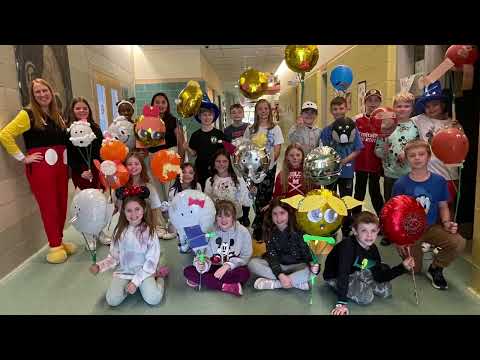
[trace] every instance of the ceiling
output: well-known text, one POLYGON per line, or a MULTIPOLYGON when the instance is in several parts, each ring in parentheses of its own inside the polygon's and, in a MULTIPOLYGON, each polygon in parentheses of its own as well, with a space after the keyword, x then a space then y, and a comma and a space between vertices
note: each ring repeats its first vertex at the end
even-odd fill
POLYGON ((284 50, 286 45, 158 45, 150 46, 146 45, 145 48, 159 47, 164 48, 200 48, 201 53, 203 54, 227 89, 232 89, 234 85, 238 80, 241 73, 249 66, 254 68, 260 71, 274 73, 284 58, 284 50))

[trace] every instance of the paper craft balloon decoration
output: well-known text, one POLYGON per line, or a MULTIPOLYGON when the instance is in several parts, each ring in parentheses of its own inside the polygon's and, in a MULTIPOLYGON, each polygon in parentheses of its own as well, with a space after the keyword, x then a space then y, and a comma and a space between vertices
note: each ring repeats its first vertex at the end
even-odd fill
POLYGON ((73 198, 70 209, 72 216, 70 222, 77 231, 87 234, 98 235, 110 221, 114 210, 114 204, 108 202, 104 194, 99 189, 85 189, 76 194, 73 198))
POLYGON ((74 146, 81 147, 88 147, 96 137, 91 128, 90 123, 86 120, 80 120, 78 121, 74 121, 70 127, 66 130, 70 133, 70 140, 74 146))
POLYGON ((247 181, 247 186, 250 181, 256 183, 260 183, 264 179, 269 168, 270 160, 270 156, 266 152, 264 147, 260 147, 247 140, 243 140, 236 148, 231 160, 232 160, 232 164, 236 171, 247 181))
POLYGON ((351 68, 345 65, 337 65, 331 72, 330 77, 330 81, 335 90, 342 91, 346 91, 350 86, 353 80, 353 72, 351 68))
POLYGON ((129 175, 128 171, 124 165, 117 161, 113 161, 107 160, 100 163, 97 159, 93 160, 94 164, 99 171, 99 178, 101 183, 105 189, 116 189, 127 184, 129 179, 129 175))
POLYGON ((133 150, 135 147, 135 143, 134 124, 128 120, 125 116, 118 116, 103 134, 105 138, 115 139, 120 141, 126 145, 130 149, 128 150, 133 150))
POLYGON ((332 148, 327 146, 314 148, 305 158, 304 163, 304 176, 313 183, 319 185, 329 185, 336 181, 340 174, 342 168, 340 155, 332 148))
POLYGON ((465 159, 468 153, 469 147, 469 141, 462 129, 450 127, 448 128, 441 129, 434 134, 431 144, 432 151, 439 160, 448 165, 462 163, 465 159))
POLYGON ((203 94, 200 85, 197 81, 190 80, 187 84, 185 88, 181 91, 178 97, 175 101, 177 105, 177 113, 184 118, 188 118, 193 116, 198 113, 202 100, 203 94))
POLYGON ((397 245, 401 246, 412 245, 422 236, 427 226, 427 218, 425 210, 414 198, 406 195, 398 195, 390 199, 383 207, 380 214, 380 221, 385 237, 397 245))
POLYGON ((175 179, 177 175, 181 173, 180 165, 181 159, 179 155, 173 151, 165 149, 157 152, 153 155, 150 161, 152 174, 161 182, 165 183, 175 179))
POLYGON ((242 94, 247 98, 251 99, 255 99, 263 95, 268 88, 268 75, 252 68, 248 68, 247 70, 240 75, 239 82, 239 88, 242 94))
POLYGON ((293 71, 299 73, 304 73, 308 72, 312 70, 316 64, 319 58, 319 51, 317 45, 288 45, 285 49, 285 60, 288 67, 293 71))
POLYGON ((348 210, 363 204, 349 195, 339 199, 337 194, 327 189, 318 189, 309 192, 306 196, 298 195, 285 199, 280 200, 297 209, 296 218, 298 224, 303 231, 311 235, 324 236, 334 234, 341 226, 343 217, 348 214, 348 210))
POLYGON ((145 105, 143 109, 143 114, 135 120, 134 130, 137 141, 136 142, 136 148, 146 148, 165 145, 165 137, 166 129, 165 124, 160 117, 160 111, 158 106, 151 106, 145 105))
POLYGON ((393 109, 389 107, 379 107, 372 112, 370 116, 370 120, 372 124, 375 129, 374 130, 378 134, 384 137, 389 135, 394 131, 398 121, 395 113, 393 109))
POLYGON ((101 146, 100 151, 100 157, 104 160, 116 161, 123 162, 126 158, 129 151, 127 146, 119 140, 113 139, 104 139, 101 146))

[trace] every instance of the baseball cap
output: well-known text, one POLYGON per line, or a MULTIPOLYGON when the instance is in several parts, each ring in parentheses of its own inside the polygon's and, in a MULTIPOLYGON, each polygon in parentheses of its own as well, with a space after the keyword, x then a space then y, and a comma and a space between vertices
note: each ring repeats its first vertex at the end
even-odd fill
POLYGON ((371 89, 367 91, 364 97, 364 101, 366 101, 367 98, 371 96, 378 96, 382 102, 383 98, 382 94, 379 90, 375 89, 371 89))
POLYGON ((302 111, 306 109, 313 109, 317 111, 318 111, 318 107, 317 106, 314 102, 308 101, 306 102, 304 102, 301 109, 302 111))

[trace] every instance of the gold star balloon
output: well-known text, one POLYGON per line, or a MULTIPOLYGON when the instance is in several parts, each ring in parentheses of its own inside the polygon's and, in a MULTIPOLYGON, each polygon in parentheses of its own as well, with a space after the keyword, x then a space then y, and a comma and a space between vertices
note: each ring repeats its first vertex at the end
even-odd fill
POLYGON ((319 51, 317 45, 288 45, 285 49, 285 60, 288 67, 293 71, 299 73, 305 73, 311 71, 317 63, 319 56, 319 51))
POLYGON ((245 97, 250 99, 254 99, 258 98, 263 95, 268 88, 268 75, 252 68, 248 68, 247 70, 240 75, 239 84, 239 88, 241 92, 245 97))
POLYGON ((202 100, 203 94, 200 85, 197 81, 190 80, 187 84, 185 88, 181 91, 178 97, 175 101, 177 105, 177 113, 184 118, 188 118, 194 116, 198 111, 200 107, 202 100))

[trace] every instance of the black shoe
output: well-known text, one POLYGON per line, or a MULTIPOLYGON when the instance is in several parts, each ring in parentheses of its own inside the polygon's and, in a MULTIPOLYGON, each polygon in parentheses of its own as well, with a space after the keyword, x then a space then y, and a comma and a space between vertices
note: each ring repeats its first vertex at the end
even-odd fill
POLYGON ((383 246, 387 246, 391 245, 391 241, 387 238, 384 237, 380 242, 381 245, 383 246))
POLYGON ((250 220, 247 218, 242 218, 240 222, 243 226, 248 227, 250 226, 250 220))
POLYGON ((448 289, 448 285, 444 277, 443 276, 443 269, 439 267, 433 269, 431 265, 428 269, 427 275, 432 281, 432 286, 437 289, 444 290, 448 289))

